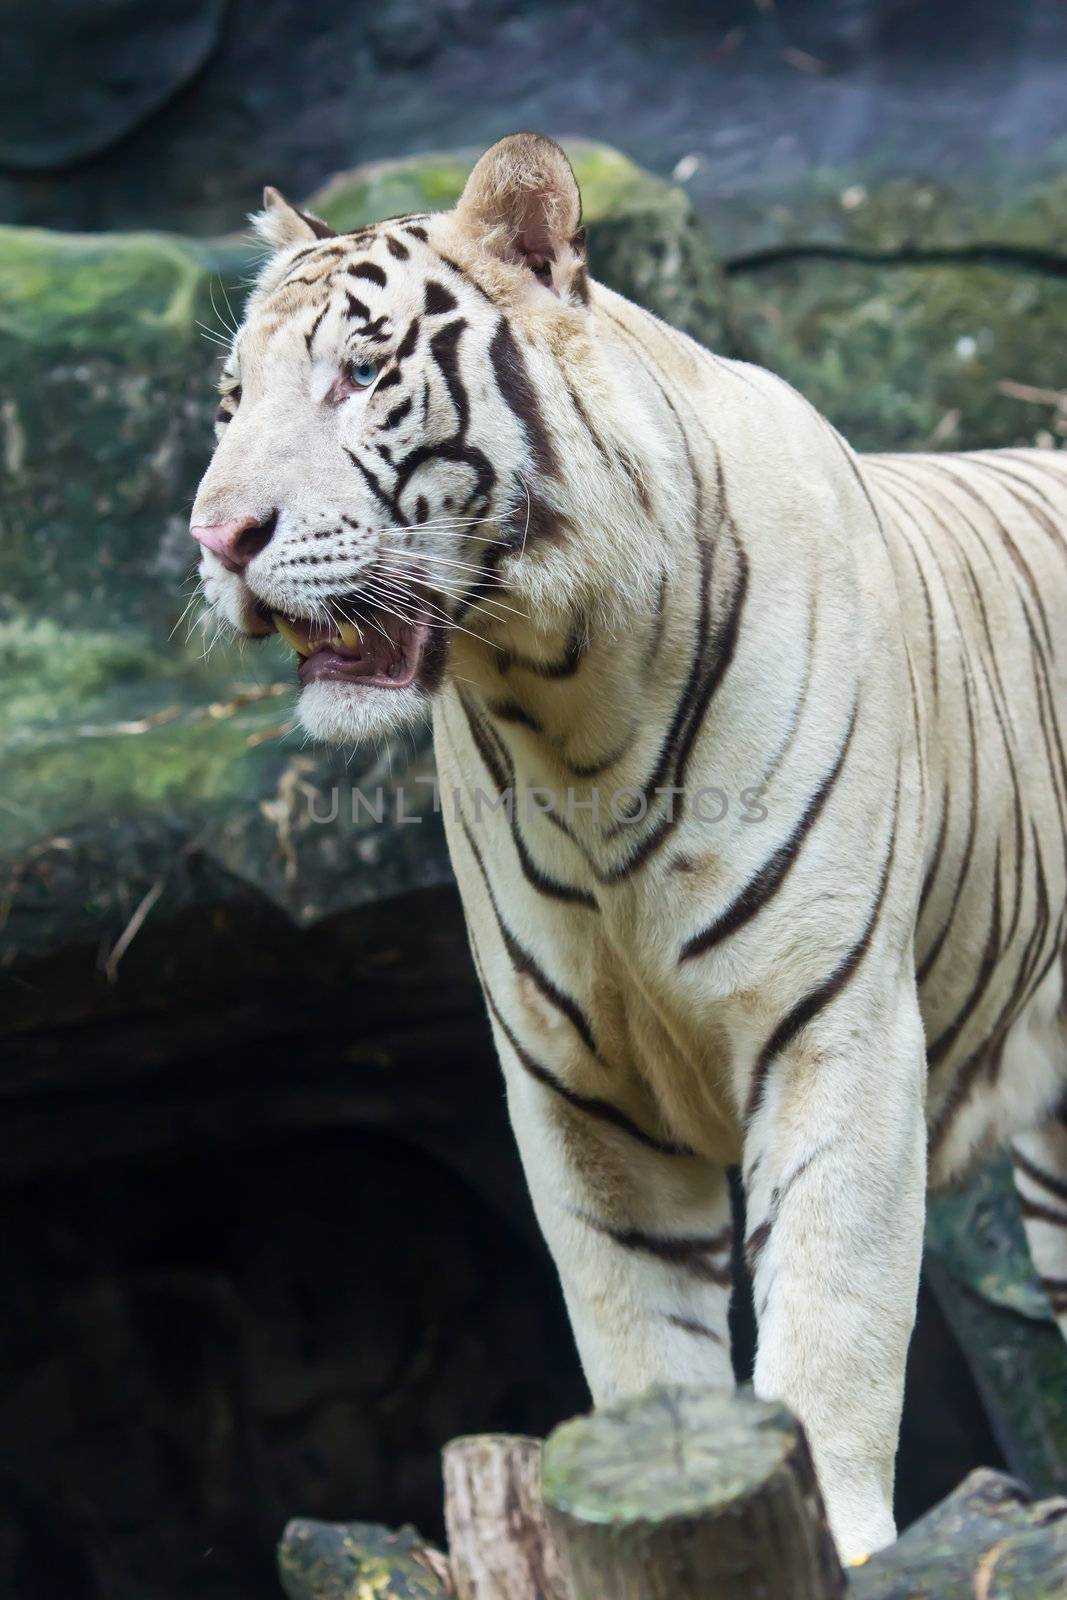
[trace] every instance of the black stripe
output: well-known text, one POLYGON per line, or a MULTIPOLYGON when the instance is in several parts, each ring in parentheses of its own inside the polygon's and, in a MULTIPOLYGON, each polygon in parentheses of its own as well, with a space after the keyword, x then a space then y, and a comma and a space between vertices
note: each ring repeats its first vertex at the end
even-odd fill
POLYGON ((372 493, 384 509, 388 511, 394 522, 402 524, 405 520, 399 511, 395 499, 384 490, 375 474, 360 459, 353 451, 344 446, 346 454, 363 477, 372 493))
POLYGON ((925 874, 919 898, 919 911, 921 915, 936 878, 946 841, 950 808, 950 790, 946 781, 942 799, 941 816, 933 853, 925 874))
POLYGON ((1011 471, 1000 462, 991 462, 976 456, 974 465, 997 477, 1006 478, 1014 484, 1022 487, 1042 501, 1043 505, 1036 505, 1013 488, 1007 491, 1026 511, 1063 554, 1067 540, 1062 530, 1044 508, 1057 509, 1039 487, 1011 471))
POLYGON ((698 1320, 688 1317, 673 1313, 667 1313, 666 1318, 667 1322, 683 1331, 700 1338, 722 1345, 724 1340, 721 1334, 698 1320))
POLYGON ((571 385, 567 383, 567 391, 573 407, 579 419, 587 430, 594 444, 605 464, 609 464, 611 459, 608 450, 592 422, 581 400, 571 385))
POLYGON ((568 774, 579 779, 590 779, 601 775, 617 764, 630 750, 636 737, 638 724, 634 723, 627 734, 618 744, 599 759, 583 763, 574 762, 565 757, 561 758, 568 774))
POLYGON ((861 965, 869 947, 880 917, 896 850, 900 792, 900 780, 898 775, 892 830, 876 896, 864 932, 827 978, 793 1007, 776 1027, 757 1058, 745 1110, 745 1125, 750 1125, 761 1105, 767 1078, 775 1058, 791 1044, 802 1030, 845 989, 861 965))
POLYGON ((1000 845, 998 840, 995 854, 993 899, 988 934, 977 974, 972 989, 954 1019, 927 1048, 928 1065, 934 1069, 956 1043, 963 1028, 974 1012, 987 991, 997 965, 1001 948, 1001 918, 1000 845))
POLYGON ((466 388, 459 374, 458 346, 460 338, 468 325, 465 319, 457 318, 434 333, 430 340, 431 354, 441 373, 457 414, 457 437, 462 440, 465 436, 469 423, 470 409, 466 388))
MULTIPOLYGON (((923 599, 926 618, 935 709, 939 702, 940 688, 938 664, 939 660, 939 648, 932 599, 928 582, 917 553, 905 529, 901 524, 899 529, 904 547, 910 556, 915 568, 923 599)), ((904 506, 886 485, 882 484, 879 490, 892 506, 909 518, 913 518, 913 514, 908 507, 904 506)))
POLYGON ((1031 1221, 1038 1221, 1067 1229, 1067 1213, 1063 1213, 1034 1201, 1020 1193, 1019 1198, 1020 1208, 1024 1219, 1031 1221))
POLYGON ((311 351, 314 337, 326 315, 329 308, 329 301, 319 311, 310 329, 305 335, 305 342, 309 355, 311 351))
POLYGON ((584 889, 556 881, 542 871, 531 858, 515 814, 514 769, 510 759, 499 745, 494 745, 486 727, 461 693, 459 697, 473 742, 497 790, 498 797, 510 789, 513 802, 508 809, 510 828, 523 875, 528 883, 546 897, 598 911, 599 907, 593 895, 584 889))
POLYGON ((537 470, 549 476, 560 477, 560 465, 541 411, 540 402, 521 351, 516 343, 506 320, 501 317, 490 344, 490 358, 497 384, 502 396, 522 426, 537 470))
POLYGON ((541 733, 543 729, 537 718, 523 706, 515 702, 487 702, 487 710, 492 717, 503 722, 524 727, 535 733, 541 733))
POLYGON ((404 261, 410 259, 410 252, 405 245, 391 234, 386 234, 385 239, 388 251, 396 259, 404 261))
POLYGON ((380 287, 385 287, 387 280, 387 276, 384 270, 377 264, 370 262, 358 262, 348 267, 347 271, 349 276, 368 281, 380 287))
MULTIPOLYGON (((693 747, 708 707, 733 658, 740 633, 740 623, 748 588, 748 560, 743 550, 739 550, 740 571, 731 600, 731 606, 711 668, 689 709, 687 724, 676 756, 673 787, 684 791, 684 782, 693 747)), ((604 883, 616 884, 644 865, 680 823, 684 813, 685 793, 675 795, 674 811, 665 812, 660 821, 622 863, 608 873, 598 875, 604 883)))
POLYGON ((760 1259, 769 1241, 773 1225, 770 1220, 765 1220, 756 1227, 749 1236, 745 1245, 745 1256, 750 1275, 754 1277, 758 1267, 760 1259))
POLYGON ((943 949, 954 920, 973 858, 978 816, 978 770, 971 683, 969 677, 963 676, 969 743, 969 775, 970 779, 968 825, 963 855, 948 912, 941 929, 918 968, 917 981, 920 987, 928 976, 943 949))
POLYGON ((705 953, 722 940, 730 936, 763 909, 779 890, 800 853, 803 842, 820 815, 835 785, 845 762, 856 725, 858 710, 858 702, 853 708, 849 724, 836 761, 810 799, 794 830, 742 889, 728 908, 706 928, 686 941, 679 957, 680 963, 705 953))
POLYGON ((438 315, 445 314, 456 309, 457 301, 450 291, 434 280, 428 280, 425 285, 424 296, 424 314, 429 315, 438 315))
POLYGON ((561 680, 575 675, 581 666, 585 654, 587 629, 586 619, 582 615, 571 626, 563 655, 555 660, 542 661, 511 650, 503 650, 497 660, 498 669, 503 675, 516 668, 546 680, 561 680))
POLYGON ((1067 1182, 1045 1172, 1014 1146, 1012 1152, 1012 1160, 1014 1165, 1034 1182, 1049 1193, 1067 1203, 1067 1182))
POLYGON ((995 1082, 999 1072, 999 1058, 1006 1035, 1029 999, 1031 978, 1042 950, 1050 919, 1048 890, 1036 827, 1031 822, 1037 901, 1037 914, 1034 928, 1024 949, 1012 991, 991 1029, 987 1038, 960 1066, 935 1116, 930 1119, 929 1148, 931 1156, 936 1155, 944 1143, 955 1117, 969 1097, 981 1069, 986 1066, 991 1084, 995 1082))
POLYGON ((413 352, 417 344, 420 330, 420 321, 418 317, 414 317, 410 323, 395 353, 395 358, 398 363, 408 358, 413 352))
POLYGON ((563 992, 543 970, 529 951, 520 943, 506 923, 500 909, 484 860, 465 817, 461 815, 460 820, 469 847, 480 872, 501 937, 516 972, 529 977, 544 998, 571 1023, 589 1052, 599 1059, 596 1043, 589 1020, 577 1002, 563 992))
POLYGON ((589 1225, 622 1248, 632 1252, 649 1255, 670 1265, 678 1266, 702 1281, 727 1289, 732 1282, 729 1261, 720 1266, 711 1258, 722 1255, 730 1249, 733 1235, 732 1227, 710 1236, 655 1235, 634 1227, 618 1228, 588 1217, 583 1217, 589 1225))
POLYGON ((465 269, 453 259, 437 251, 437 256, 441 263, 461 278, 483 298, 486 302, 495 307, 496 302, 491 294, 465 269))
POLYGON ((382 426, 383 429, 390 430, 397 426, 408 414, 412 407, 412 400, 409 396, 396 404, 388 413, 382 426))
POLYGON ((1053 648, 1051 629, 1038 584, 1031 569, 1008 530, 991 506, 965 479, 961 478, 942 461, 931 461, 926 464, 950 479, 987 513, 1012 561, 1022 576, 1031 594, 1037 614, 1040 619, 1046 647, 1051 652, 1053 648))
POLYGON ((490 1011, 524 1069, 532 1078, 557 1095, 571 1108, 624 1133, 642 1145, 658 1153, 673 1156, 687 1156, 693 1154, 687 1148, 655 1137, 647 1133, 618 1107, 612 1103, 596 1097, 587 1097, 572 1089, 532 1056, 515 1034, 499 1009, 483 973, 481 979, 484 994, 490 1011))

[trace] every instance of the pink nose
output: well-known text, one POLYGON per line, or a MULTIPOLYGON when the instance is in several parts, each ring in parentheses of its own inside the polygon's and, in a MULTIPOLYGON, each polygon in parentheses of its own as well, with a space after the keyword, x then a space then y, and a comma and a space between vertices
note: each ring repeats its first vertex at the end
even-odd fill
POLYGON ((237 518, 211 526, 193 526, 190 530, 192 537, 218 557, 230 572, 240 572, 264 549, 274 533, 277 523, 277 513, 273 511, 263 522, 254 517, 237 518))

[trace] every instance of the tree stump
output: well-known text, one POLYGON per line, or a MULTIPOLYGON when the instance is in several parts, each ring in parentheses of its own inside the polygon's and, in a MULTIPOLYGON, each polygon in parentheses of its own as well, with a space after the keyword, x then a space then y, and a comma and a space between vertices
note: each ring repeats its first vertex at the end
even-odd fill
POLYGON ((556 1428, 545 1446, 543 1465, 544 1508, 570 1580, 572 1600, 809 1600, 840 1600, 846 1582, 830 1534, 806 1439, 785 1407, 765 1404, 751 1396, 701 1389, 657 1388, 556 1428))
POLYGON ((456 1439, 444 1449, 445 1512, 451 1567, 457 1600, 571 1600, 546 1522, 540 1492, 541 1441, 521 1437, 486 1435, 456 1439))

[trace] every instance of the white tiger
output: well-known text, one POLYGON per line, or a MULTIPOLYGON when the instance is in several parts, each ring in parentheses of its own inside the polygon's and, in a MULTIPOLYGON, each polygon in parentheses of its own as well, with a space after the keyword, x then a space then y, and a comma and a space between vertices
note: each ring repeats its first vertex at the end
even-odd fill
POLYGON ((302 723, 314 736, 348 742, 431 708, 448 837, 528 1179, 596 1402, 659 1380, 732 1383, 727 1330, 731 1228, 726 1168, 742 1166, 758 1326, 757 1392, 788 1401, 806 1425, 840 1550, 850 1559, 891 1541, 894 1456, 921 1257, 925 1185, 957 1174, 978 1148, 1012 1136, 1032 1252, 1058 1312, 1067 1312, 1067 1134, 1060 1114, 1067 1061, 1061 1016, 1067 871, 1064 610, 1067 599, 1067 455, 1033 451, 858 458, 816 411, 773 374, 713 355, 587 277, 578 190, 563 153, 547 138, 517 134, 481 158, 454 212, 395 219, 339 237, 268 190, 259 229, 272 248, 225 367, 217 446, 191 517, 211 607, 243 634, 281 632, 297 651, 302 723))

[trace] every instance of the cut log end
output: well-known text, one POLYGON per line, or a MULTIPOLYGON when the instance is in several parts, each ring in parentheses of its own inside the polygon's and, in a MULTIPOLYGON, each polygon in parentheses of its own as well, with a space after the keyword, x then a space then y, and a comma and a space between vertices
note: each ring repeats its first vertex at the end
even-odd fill
POLYGON ((548 1520, 569 1571, 574 1600, 593 1600, 607 1593, 620 1600, 653 1600, 662 1594, 663 1574, 671 1573, 671 1600, 749 1600, 754 1591, 771 1600, 835 1600, 846 1590, 807 1445, 797 1424, 785 1409, 748 1396, 701 1389, 658 1388, 562 1426, 550 1437, 544 1454, 543 1491, 548 1520))
POLYGON ((562 1425, 553 1433, 545 1464, 546 1490, 554 1506, 588 1522, 656 1522, 675 1517, 703 1516, 710 1508, 724 1508, 760 1492, 768 1479, 786 1463, 796 1447, 796 1424, 785 1408, 744 1401, 710 1390, 661 1387, 562 1425))

